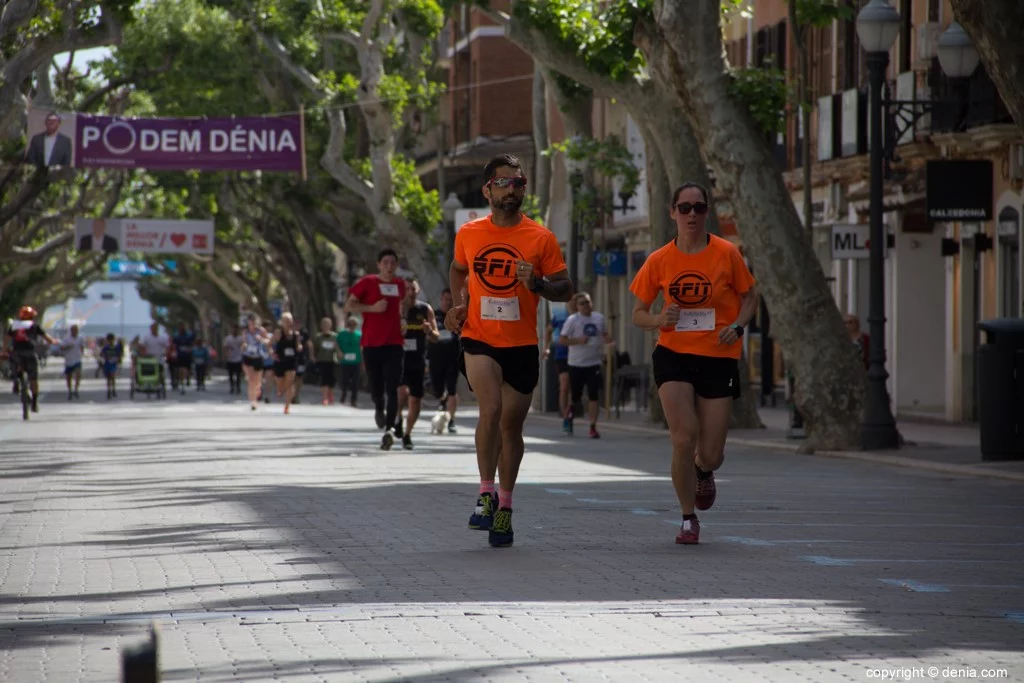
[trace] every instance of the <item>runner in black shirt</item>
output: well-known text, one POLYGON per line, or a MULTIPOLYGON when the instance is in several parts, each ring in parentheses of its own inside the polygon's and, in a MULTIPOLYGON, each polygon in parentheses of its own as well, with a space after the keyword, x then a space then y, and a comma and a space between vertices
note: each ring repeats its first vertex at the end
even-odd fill
MULTIPOLYGON (((434 429, 440 433, 445 429, 445 422, 448 433, 456 434, 454 419, 458 403, 457 387, 459 372, 460 342, 457 334, 442 328, 436 341, 428 345, 428 357, 432 391, 435 397, 439 401, 438 414, 441 418, 434 429)), ((446 288, 442 291, 439 313, 442 321, 453 304, 453 297, 450 289, 446 288)))
POLYGON ((406 279, 406 303, 403 377, 399 389, 399 411, 396 434, 402 438, 403 448, 412 450, 411 432, 419 416, 424 389, 424 379, 426 368, 426 359, 427 340, 436 341, 439 336, 433 309, 429 304, 416 300, 421 290, 416 279, 406 279), (408 420, 403 433, 402 428, 402 410, 408 401, 408 420))
POLYGON ((292 315, 288 313, 284 313, 281 318, 279 331, 274 335, 274 360, 282 375, 282 389, 284 396, 284 413, 289 414, 294 392, 294 384, 298 359, 303 350, 300 334, 295 330, 292 315))

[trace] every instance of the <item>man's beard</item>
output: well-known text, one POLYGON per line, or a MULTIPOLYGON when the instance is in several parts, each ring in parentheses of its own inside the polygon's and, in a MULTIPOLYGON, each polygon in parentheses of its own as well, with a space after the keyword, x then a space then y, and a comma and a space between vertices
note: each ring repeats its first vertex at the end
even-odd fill
POLYGON ((513 214, 518 213, 525 197, 513 193, 496 202, 491 199, 491 207, 494 212, 500 211, 507 214, 513 214))

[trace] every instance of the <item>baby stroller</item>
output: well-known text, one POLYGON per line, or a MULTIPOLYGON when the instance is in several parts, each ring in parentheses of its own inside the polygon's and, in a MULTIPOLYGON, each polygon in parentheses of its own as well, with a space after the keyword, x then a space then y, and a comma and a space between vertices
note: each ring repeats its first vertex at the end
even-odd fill
POLYGON ((158 398, 166 398, 166 387, 162 360, 154 357, 139 357, 135 364, 135 369, 131 379, 130 396, 133 400, 135 392, 144 393, 148 396, 155 393, 158 398))

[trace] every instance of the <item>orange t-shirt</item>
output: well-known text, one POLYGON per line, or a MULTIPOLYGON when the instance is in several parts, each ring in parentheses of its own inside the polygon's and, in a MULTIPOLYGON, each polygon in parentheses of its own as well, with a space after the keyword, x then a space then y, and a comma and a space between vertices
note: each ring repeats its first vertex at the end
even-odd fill
POLYGON ((742 347, 740 340, 724 346, 717 338, 721 329, 733 323, 739 314, 742 295, 749 291, 755 282, 737 247, 724 239, 711 235, 707 247, 696 254, 687 254, 677 248, 674 240, 650 255, 633 280, 630 291, 648 306, 656 299, 659 292, 663 293, 666 304, 675 303, 681 307, 680 321, 675 327, 660 328, 658 344, 676 352, 706 356, 740 358, 742 347))
POLYGON ((540 297, 526 288, 516 277, 516 261, 521 260, 533 263, 535 277, 547 276, 566 270, 557 240, 551 232, 524 215, 519 224, 511 228, 496 226, 489 216, 464 224, 455 235, 454 259, 468 268, 467 287, 469 295, 468 315, 462 330, 462 336, 496 347, 537 345, 537 308, 540 297))

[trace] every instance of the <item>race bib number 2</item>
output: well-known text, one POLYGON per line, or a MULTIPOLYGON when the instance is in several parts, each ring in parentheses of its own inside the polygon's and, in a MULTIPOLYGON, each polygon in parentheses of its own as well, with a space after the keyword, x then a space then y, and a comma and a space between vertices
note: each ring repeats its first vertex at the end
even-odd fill
POLYGON ((715 328, 715 309, 681 309, 680 316, 674 331, 681 332, 713 331, 715 328))
POLYGON ((485 320, 506 321, 516 321, 520 320, 520 307, 518 297, 505 298, 489 297, 481 297, 480 301, 481 309, 481 319, 485 320))

